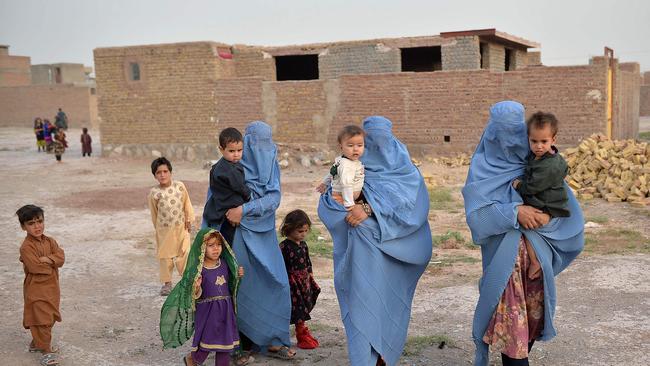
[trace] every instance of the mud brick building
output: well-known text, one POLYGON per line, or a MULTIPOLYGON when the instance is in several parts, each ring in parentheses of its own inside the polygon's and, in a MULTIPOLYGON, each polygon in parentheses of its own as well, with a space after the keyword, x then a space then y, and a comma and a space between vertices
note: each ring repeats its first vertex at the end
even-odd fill
POLYGON ((261 47, 204 42, 100 48, 94 50, 103 151, 104 155, 118 154, 147 157, 160 153, 178 159, 196 160, 215 156, 216 133, 227 126, 242 128, 250 121, 261 119, 273 126, 275 139, 280 142, 314 145, 333 145, 338 129, 347 124, 357 124, 368 115, 385 115, 393 121, 395 134, 414 152, 434 152, 445 155, 473 150, 487 121, 489 106, 499 100, 512 99, 523 102, 529 114, 541 109, 555 113, 561 121, 560 144, 572 144, 595 132, 610 133, 615 139, 636 136, 638 127, 640 78, 639 66, 635 63, 620 64, 612 57, 594 57, 586 65, 553 67, 541 66, 540 44, 491 29, 441 33, 436 36, 397 38, 278 47, 261 47))
POLYGON ((98 120, 96 90, 93 80, 88 79, 89 70, 80 64, 31 65, 31 57, 21 56, 14 56, 9 54, 9 46, 0 45, 0 126, 16 126, 31 127, 36 117, 47 118, 54 122, 54 117, 59 107, 65 111, 69 119, 69 127, 91 127, 98 128, 98 120))
POLYGON ((640 116, 650 116, 650 71, 645 71, 643 75, 641 82, 640 91, 640 116))

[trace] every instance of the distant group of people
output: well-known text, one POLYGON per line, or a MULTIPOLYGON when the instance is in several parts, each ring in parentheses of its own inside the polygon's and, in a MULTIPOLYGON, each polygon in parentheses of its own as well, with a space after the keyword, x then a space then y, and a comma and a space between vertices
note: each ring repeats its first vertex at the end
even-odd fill
MULTIPOLYGON (((161 310, 159 329, 164 348, 178 347, 193 337, 191 351, 180 361, 187 366, 202 365, 210 352, 215 352, 215 366, 245 365, 253 361, 252 350, 285 360, 294 360, 297 351, 291 347, 289 326, 294 323, 297 347, 308 350, 320 346, 306 324, 319 296, 306 240, 313 221, 299 208, 287 213, 279 229, 284 241, 278 242, 275 217, 281 198, 280 171, 270 126, 258 120, 247 125, 244 135, 235 128, 224 128, 218 137, 222 157, 211 169, 201 231, 190 241, 194 213, 186 185, 172 178, 172 163, 163 156, 152 161, 151 171, 158 183, 150 191, 148 200, 156 236, 162 296, 167 296, 161 310), (171 281, 174 267, 182 278, 174 287, 171 281)), ((563 180, 567 172, 566 163, 555 147, 559 121, 550 113, 535 112, 526 122, 523 105, 507 100, 493 105, 490 118, 473 156, 463 191, 467 221, 474 242, 481 247, 483 271, 472 329, 476 349, 474 365, 488 365, 488 347, 501 353, 503 365, 528 365, 528 354, 536 340, 550 340, 556 334, 553 322, 556 301, 554 277, 573 261, 584 246, 584 223, 581 208, 563 180)), ((367 117, 361 126, 345 126, 338 135, 340 152, 324 181, 315 188, 321 193, 317 214, 333 238, 334 284, 347 337, 349 362, 354 366, 397 365, 406 341, 415 289, 432 256, 428 192, 422 176, 411 160, 407 147, 392 134, 393 122, 382 116, 367 117)), ((50 327, 61 318, 59 312, 58 268, 64 264, 64 255, 55 240, 44 235, 43 210, 30 204, 17 211, 22 229, 28 233, 20 252, 26 275, 24 326, 32 331, 30 350, 44 352, 42 365, 56 364, 56 349, 50 345, 50 327)))
MULTIPOLYGON (((47 119, 42 119, 38 116, 34 121, 33 128, 36 139, 37 151, 41 151, 53 154, 58 162, 62 162, 62 156, 68 147, 67 137, 65 132, 68 128, 68 118, 65 112, 60 107, 55 117, 54 125, 47 119)), ((80 140, 82 147, 82 156, 86 156, 90 157, 92 152, 92 138, 88 133, 88 129, 84 127, 80 140)))

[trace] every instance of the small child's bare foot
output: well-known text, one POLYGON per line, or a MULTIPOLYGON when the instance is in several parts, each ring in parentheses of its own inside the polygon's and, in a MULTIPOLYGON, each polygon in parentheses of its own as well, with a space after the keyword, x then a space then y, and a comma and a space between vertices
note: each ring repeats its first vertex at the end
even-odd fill
POLYGON ((161 287, 160 294, 162 296, 168 296, 170 293, 172 288, 171 286, 171 282, 167 282, 161 287))

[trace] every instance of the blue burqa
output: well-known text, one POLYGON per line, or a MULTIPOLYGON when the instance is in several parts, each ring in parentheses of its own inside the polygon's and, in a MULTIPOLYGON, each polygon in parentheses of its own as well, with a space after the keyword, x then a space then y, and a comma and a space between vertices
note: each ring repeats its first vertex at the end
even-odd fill
POLYGON ((362 126, 366 132, 365 143, 365 153, 361 159, 365 167, 365 178, 363 193, 374 214, 356 227, 352 227, 345 221, 347 210, 332 198, 330 190, 321 196, 318 209, 319 217, 332 235, 334 246, 334 283, 347 336, 350 365, 375 365, 378 355, 382 356, 389 365, 397 365, 406 340, 415 288, 431 257, 432 245, 430 229, 427 218, 429 207, 428 193, 421 174, 412 163, 406 147, 392 135, 392 123, 384 117, 375 116, 365 119, 362 126))
POLYGON ((584 222, 581 208, 568 186, 570 218, 553 218, 547 225, 535 230, 527 230, 519 226, 517 219, 517 207, 524 203, 512 185, 513 180, 523 175, 526 157, 529 151, 523 105, 512 101, 504 101, 491 106, 489 121, 472 159, 466 183, 462 191, 465 202, 466 219, 475 243, 481 246, 483 275, 479 283, 479 298, 474 316, 472 336, 476 346, 474 365, 488 365, 488 346, 482 339, 514 268, 520 239, 522 234, 530 241, 543 270, 544 292, 544 328, 539 340, 548 340, 557 335, 553 323, 556 302, 555 277, 571 263, 584 248, 584 222))
MULTIPOLYGON (((262 346, 290 345, 289 326, 291 311, 291 303, 288 279, 283 258, 279 246, 275 229, 275 212, 279 205, 281 196, 279 167, 277 161, 277 146, 272 142, 271 127, 263 122, 257 121, 249 124, 245 130, 243 156, 240 162, 244 168, 245 181, 251 191, 251 200, 243 204, 243 217, 235 232, 232 246, 238 262, 245 270, 245 276, 241 279, 237 301, 237 317, 239 330, 256 344, 262 346)), ((212 193, 208 190, 208 199, 212 193)))

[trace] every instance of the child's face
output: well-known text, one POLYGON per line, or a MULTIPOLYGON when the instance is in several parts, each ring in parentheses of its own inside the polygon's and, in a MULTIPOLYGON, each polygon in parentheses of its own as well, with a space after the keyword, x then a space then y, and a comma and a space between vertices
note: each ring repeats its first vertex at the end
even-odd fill
POLYGON ((542 157, 546 153, 552 150, 551 146, 555 144, 556 140, 556 136, 554 136, 552 131, 550 125, 547 124, 541 128, 536 128, 532 126, 529 132, 529 143, 530 149, 536 157, 542 157))
POLYGON ((341 141, 340 146, 342 153, 345 157, 351 160, 357 160, 363 155, 364 149, 364 136, 360 134, 354 136, 345 138, 341 141))
POLYGON ((171 180, 172 174, 167 165, 160 165, 157 169, 155 175, 156 180, 158 181, 161 186, 168 186, 171 182, 171 180))
POLYGON ((213 237, 210 237, 206 243, 206 250, 205 254, 208 259, 215 261, 220 257, 222 250, 222 246, 220 242, 216 237, 212 236, 213 237))
POLYGON ((43 234, 44 230, 44 220, 43 216, 39 216, 32 219, 21 224, 21 228, 29 235, 34 237, 40 239, 43 234))
POLYGON ((309 225, 306 224, 301 227, 297 228, 292 231, 288 237, 290 239, 293 241, 298 243, 304 240, 308 233, 309 233, 310 229, 309 225))
POLYGON ((231 142, 227 143, 226 148, 220 147, 219 148, 225 160, 235 163, 237 163, 241 160, 242 156, 243 148, 243 141, 237 142, 231 142))

